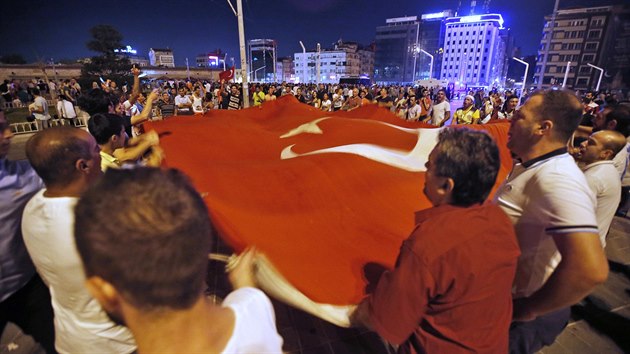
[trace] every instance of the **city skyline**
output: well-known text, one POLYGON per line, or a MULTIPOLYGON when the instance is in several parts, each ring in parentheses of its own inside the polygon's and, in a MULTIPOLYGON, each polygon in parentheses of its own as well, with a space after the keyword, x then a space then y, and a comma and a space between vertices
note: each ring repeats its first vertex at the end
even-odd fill
MULTIPOLYGON (((115 0, 105 3, 91 3, 89 9, 84 8, 84 1, 66 0, 57 3, 25 0, 18 6, 14 3, 6 4, 0 16, 0 55, 21 54, 29 63, 40 58, 47 60, 75 59, 95 55, 84 46, 90 37, 88 29, 99 24, 110 24, 120 31, 124 38, 123 44, 132 46, 142 56, 148 56, 149 48, 169 48, 173 50, 176 66, 183 66, 187 57, 193 67, 197 54, 220 49, 239 65, 237 20, 226 0, 217 0, 201 3, 186 0, 175 3, 136 1, 126 2, 115 0)), ((299 40, 303 41, 307 49, 315 47, 318 42, 326 49, 339 39, 367 44, 374 41, 376 27, 384 24, 386 19, 391 17, 414 16, 456 8, 458 0, 447 0, 435 5, 409 1, 380 2, 376 0, 366 0, 357 5, 348 1, 324 0, 307 4, 298 0, 280 0, 265 3, 245 0, 243 4, 246 40, 265 37, 278 41, 278 57, 290 56, 301 51, 299 40)), ((540 42, 544 17, 553 11, 553 0, 532 1, 527 5, 528 16, 523 16, 523 9, 516 7, 509 0, 492 0, 489 9, 492 13, 501 13, 515 37, 515 45, 522 48, 522 55, 534 54, 540 42)), ((561 8, 580 6, 600 6, 621 3, 614 0, 561 0, 561 8)))

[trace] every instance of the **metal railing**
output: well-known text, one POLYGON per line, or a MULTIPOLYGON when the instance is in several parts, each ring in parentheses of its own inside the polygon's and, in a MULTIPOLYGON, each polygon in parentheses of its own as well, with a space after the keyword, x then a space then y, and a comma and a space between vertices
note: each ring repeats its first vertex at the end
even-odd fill
MULTIPOLYGON (((10 124, 10 128, 13 134, 30 134, 35 133, 39 131, 38 126, 36 122, 21 122, 10 124)), ((50 127, 57 126, 70 126, 77 127, 81 128, 86 126, 84 119, 80 118, 76 118, 74 119, 50 119, 48 122, 50 127)))

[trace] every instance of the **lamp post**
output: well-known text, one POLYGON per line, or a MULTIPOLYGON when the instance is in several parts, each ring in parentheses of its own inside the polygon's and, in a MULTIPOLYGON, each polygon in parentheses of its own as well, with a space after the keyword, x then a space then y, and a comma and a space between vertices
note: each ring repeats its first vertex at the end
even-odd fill
POLYGON ((316 82, 318 86, 321 80, 320 72, 321 66, 320 68, 321 52, 321 47, 320 43, 317 43, 317 52, 316 71, 316 82))
POLYGON ((526 62, 518 58, 514 57, 513 58, 513 59, 525 65, 525 71, 522 83, 522 87, 521 92, 519 96, 519 105, 521 104, 523 93, 526 89, 526 81, 528 72, 529 64, 526 62))
POLYGON ((554 30, 555 26, 555 22, 559 6, 560 0, 555 0, 554 8, 550 24, 550 28, 546 44, 541 67, 540 76, 537 86, 538 89, 541 89, 544 79, 544 75, 546 70, 546 66, 548 59, 549 52, 552 40, 554 30))
POLYGON ((593 65, 589 63, 587 63, 587 65, 600 71, 600 73, 599 77, 595 91, 598 92, 600 87, 601 81, 604 73, 604 69, 600 67, 593 65))
POLYGON ((567 82, 568 74, 569 74, 571 61, 568 61, 566 67, 563 81, 562 88, 565 88, 567 82))
POLYGON ((237 17, 239 36, 239 41, 241 65, 242 88, 243 92, 243 107, 248 109, 249 105, 249 95, 247 75, 248 70, 247 65, 245 45, 243 17, 242 0, 236 0, 237 4, 236 12, 230 0, 227 0, 228 3, 237 17))
POLYGON ((434 56, 429 53, 423 49, 420 49, 421 52, 429 56, 430 58, 430 63, 429 76, 429 80, 433 79, 432 78, 432 72, 433 68, 434 56))
POLYGON ((303 83, 306 83, 306 74, 307 76, 306 67, 307 67, 306 62, 306 52, 305 47, 302 41, 299 41, 300 46, 301 45, 303 52, 303 58, 302 62, 303 66, 303 83))

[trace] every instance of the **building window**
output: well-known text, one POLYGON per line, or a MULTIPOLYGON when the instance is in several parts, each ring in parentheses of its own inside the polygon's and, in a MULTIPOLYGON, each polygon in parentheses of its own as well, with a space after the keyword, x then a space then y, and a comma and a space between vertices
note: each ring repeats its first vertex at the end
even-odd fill
POLYGON ((594 59, 594 55, 590 54, 586 54, 588 55, 583 55, 583 56, 582 60, 586 62, 592 62, 594 59))
POLYGON ((594 42, 589 42, 591 43, 586 43, 585 48, 585 50, 596 50, 598 45, 598 43, 594 42))
POLYGON ((590 32, 589 30, 588 37, 590 39, 595 39, 600 37, 601 33, 601 31, 599 30, 591 30, 590 32))

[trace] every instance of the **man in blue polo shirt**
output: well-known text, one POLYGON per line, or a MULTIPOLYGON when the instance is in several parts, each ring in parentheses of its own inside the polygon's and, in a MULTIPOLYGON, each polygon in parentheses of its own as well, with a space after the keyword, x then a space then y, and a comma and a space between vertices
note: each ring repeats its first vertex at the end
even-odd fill
POLYGON ((54 339, 53 316, 48 289, 36 273, 23 241, 20 226, 24 207, 31 197, 43 187, 43 183, 27 161, 9 161, 7 157, 13 135, 2 110, 0 110, 0 335, 8 321, 13 322, 42 345, 47 352, 54 353, 54 339))

